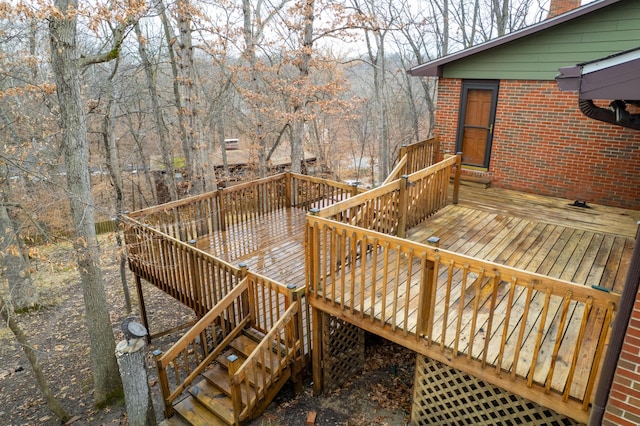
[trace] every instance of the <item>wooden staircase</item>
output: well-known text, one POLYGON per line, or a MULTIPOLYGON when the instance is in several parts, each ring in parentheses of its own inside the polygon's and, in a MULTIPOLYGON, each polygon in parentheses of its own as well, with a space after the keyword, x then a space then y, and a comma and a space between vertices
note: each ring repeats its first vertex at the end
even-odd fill
MULTIPOLYGON (((173 406, 178 418, 166 423, 174 425, 183 424, 196 426, 201 425, 234 425, 234 410, 232 398, 232 390, 229 372, 229 360, 236 358, 238 363, 242 364, 256 348, 259 342, 260 333, 254 330, 249 329, 232 341, 227 350, 217 357, 215 362, 200 375, 200 380, 189 388, 186 397, 173 406)), ((257 370, 256 376, 250 378, 251 388, 242 390, 242 401, 258 399, 256 406, 249 415, 248 420, 260 415, 277 394, 282 387, 291 377, 292 367, 288 366, 281 371, 275 383, 271 383, 271 372, 273 368, 277 368, 277 361, 267 362, 263 370, 257 370), (269 391, 262 395, 257 395, 257 383, 265 383, 269 391)), ((242 404, 241 411, 245 411, 246 405, 242 404)), ((274 347, 274 353, 277 357, 277 352, 274 347)))
POLYGON ((275 284, 271 291, 278 291, 283 304, 274 305, 280 310, 272 309, 264 313, 268 315, 261 317, 254 307, 266 305, 257 301, 257 295, 268 291, 246 277, 207 313, 165 353, 158 351, 154 352, 167 420, 164 425, 234 425, 246 422, 260 415, 290 378, 300 384, 300 373, 305 362, 303 342, 301 338, 302 320, 296 293, 291 293, 275 284), (261 318, 271 318, 268 326, 262 325, 261 318), (292 297, 289 301, 282 299, 285 295, 292 297))

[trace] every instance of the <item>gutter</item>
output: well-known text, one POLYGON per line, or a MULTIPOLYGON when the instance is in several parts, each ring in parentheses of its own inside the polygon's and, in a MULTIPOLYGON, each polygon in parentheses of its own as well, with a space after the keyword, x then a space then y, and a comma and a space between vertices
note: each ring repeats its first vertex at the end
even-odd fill
MULTIPOLYGON (((611 101, 610 108, 602 108, 595 105, 592 100, 580 100, 579 102, 579 108, 584 115, 590 118, 612 124, 636 130, 640 130, 640 114, 632 114, 626 111, 627 102, 620 100, 611 101)), ((631 101, 627 103, 634 103, 637 101, 631 101)))
POLYGON ((608 400, 618 361, 619 360, 630 319, 633 313, 633 309, 637 296, 640 285, 640 231, 637 234, 628 272, 620 299, 620 305, 613 325, 608 348, 603 363, 599 381, 591 411, 588 425, 595 426, 601 425, 608 400))

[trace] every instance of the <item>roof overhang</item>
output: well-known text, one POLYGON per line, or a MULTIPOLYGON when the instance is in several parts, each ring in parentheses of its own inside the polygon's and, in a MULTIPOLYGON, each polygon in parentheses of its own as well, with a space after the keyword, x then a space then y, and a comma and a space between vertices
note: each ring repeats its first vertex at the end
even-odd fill
POLYGON ((434 60, 430 61, 407 70, 408 75, 419 76, 442 77, 444 66, 448 64, 496 47, 503 45, 549 28, 553 27, 621 1, 622 0, 598 0, 560 15, 542 21, 538 23, 495 39, 434 60))
POLYGON ((577 91, 580 99, 638 100, 640 100, 640 47, 635 49, 623 52, 603 58, 573 66, 560 68, 560 73, 556 78, 560 91, 577 91))

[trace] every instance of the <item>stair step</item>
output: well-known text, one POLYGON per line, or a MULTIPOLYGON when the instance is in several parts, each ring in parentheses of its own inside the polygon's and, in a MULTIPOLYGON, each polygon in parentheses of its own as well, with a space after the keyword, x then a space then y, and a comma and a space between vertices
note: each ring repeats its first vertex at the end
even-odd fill
MULTIPOLYGON (((208 381, 211 384, 230 397, 231 394, 231 387, 228 370, 220 365, 216 365, 201 373, 208 381)), ((251 386, 249 390, 251 401, 256 400, 256 390, 251 386)), ((245 386, 242 386, 241 389, 243 401, 247 401, 247 390, 245 386)))
POLYGON ((187 397, 175 405, 174 408, 175 412, 179 414, 186 422, 193 426, 227 426, 228 424, 218 417, 199 402, 197 399, 190 395, 187 396, 187 397))
POLYGON ((173 415, 173 416, 167 419, 161 420, 158 424, 158 426, 189 426, 189 423, 188 423, 178 415, 173 415))
POLYGON ((189 389, 189 393, 217 416, 226 422, 225 424, 232 425, 234 421, 233 403, 230 397, 222 392, 215 388, 205 380, 201 380, 201 381, 189 389))
POLYGON ((245 359, 255 350, 259 343, 254 340, 246 335, 242 334, 235 339, 231 342, 230 346, 241 354, 242 354, 245 359))

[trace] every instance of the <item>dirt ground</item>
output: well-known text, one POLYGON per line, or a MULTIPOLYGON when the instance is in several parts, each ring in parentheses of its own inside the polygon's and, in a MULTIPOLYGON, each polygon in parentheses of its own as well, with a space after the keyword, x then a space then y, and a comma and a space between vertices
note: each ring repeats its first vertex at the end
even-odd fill
MULTIPOLYGON (((75 425, 128 425, 123 402, 99 411, 94 408, 89 353, 82 295, 78 275, 73 264, 71 251, 63 246, 41 248, 43 258, 33 262, 42 305, 39 310, 18 315, 17 320, 37 353, 42 367, 53 391, 72 418, 70 422, 75 425)), ((253 421, 250 425, 305 425, 310 412, 316 412, 316 425, 402 425, 408 422, 415 361, 415 355, 410 351, 384 340, 367 336, 365 369, 362 374, 352 379, 339 389, 321 396, 313 396, 309 379, 302 394, 294 395, 290 388, 285 387, 261 417, 253 421)), ((59 424, 49 411, 37 387, 29 362, 8 328, 0 323, 0 423, 4 425, 50 425, 59 424)), ((102 237, 103 257, 102 261, 111 321, 117 342, 123 338, 120 328, 122 321, 129 316, 125 311, 124 294, 119 276, 117 248, 113 237, 102 237)), ((168 296, 149 285, 145 285, 144 290, 151 331, 156 332, 182 324, 194 318, 191 312, 168 296)), ((150 353, 155 349, 165 350, 180 337, 179 332, 154 340, 148 348, 148 371, 156 416, 159 421, 163 419, 162 406, 155 367, 150 353)), ((137 315, 138 309, 132 275, 127 272, 133 305, 132 317, 137 315)))

